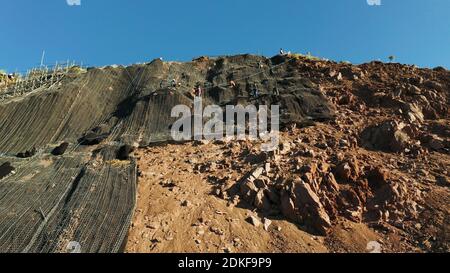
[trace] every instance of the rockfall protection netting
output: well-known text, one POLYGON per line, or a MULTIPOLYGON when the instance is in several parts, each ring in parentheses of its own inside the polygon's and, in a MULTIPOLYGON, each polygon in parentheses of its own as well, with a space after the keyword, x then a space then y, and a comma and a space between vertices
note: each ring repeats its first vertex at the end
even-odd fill
POLYGON ((116 160, 117 150, 124 144, 137 144, 144 146, 157 142, 170 140, 170 126, 177 119, 170 116, 173 106, 181 104, 192 105, 192 89, 198 84, 203 86, 205 104, 217 104, 223 106, 230 104, 280 104, 282 123, 300 123, 333 118, 333 110, 323 94, 309 81, 297 75, 295 58, 280 56, 270 59, 248 55, 210 59, 205 58, 186 63, 165 63, 159 60, 140 65, 98 68, 66 75, 58 84, 2 100, 0 104, 0 165, 7 162, 15 168, 0 180, 0 252, 67 252, 71 242, 78 242, 82 252, 116 252, 120 250, 126 236, 134 209, 136 192, 136 164, 131 160, 116 160), (62 142, 69 142, 64 155, 53 156, 50 152, 62 142), (252 96, 252 87, 256 85, 260 92, 258 96, 252 96), (18 153, 31 155, 26 158, 17 158, 18 153), (174 78, 177 86, 171 86, 174 78))

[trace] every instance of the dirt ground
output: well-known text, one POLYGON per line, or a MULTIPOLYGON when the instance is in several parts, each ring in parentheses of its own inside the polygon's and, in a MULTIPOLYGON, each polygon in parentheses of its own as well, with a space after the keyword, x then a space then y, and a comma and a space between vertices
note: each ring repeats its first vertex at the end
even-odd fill
MULTIPOLYGON (((126 251, 134 253, 195 252, 290 252, 295 253, 299 252, 314 253, 331 251, 326 245, 324 237, 312 235, 304 231, 297 225, 279 218, 269 218, 272 223, 265 231, 264 225, 255 226, 247 221, 248 216, 259 215, 248 207, 230 206, 227 201, 219 198, 214 193, 214 185, 208 182, 204 174, 193 172, 192 165, 188 161, 194 159, 204 162, 223 156, 219 150, 212 145, 205 150, 205 146, 179 145, 170 145, 166 147, 158 147, 140 150, 137 154, 141 176, 138 186, 138 208, 135 215, 130 232, 126 251)), ((333 232, 340 247, 355 251, 365 251, 368 242, 377 240, 381 237, 363 225, 350 222, 344 220, 333 232)), ((240 170, 230 173, 231 177, 240 174, 240 170)))
POLYGON ((242 202, 235 204, 229 200, 225 200, 218 189, 217 184, 232 184, 252 169, 251 164, 245 163, 239 164, 239 168, 227 168, 218 164, 211 168, 210 162, 216 162, 221 158, 227 158, 227 150, 224 144, 196 144, 167 145, 141 149, 135 153, 139 163, 138 201, 125 252, 135 253, 194 252, 249 252, 290 253, 345 252, 369 252, 378 250, 373 248, 374 241, 381 252, 422 252, 425 243, 431 249, 430 240, 434 240, 435 244, 448 244, 448 231, 449 201, 448 188, 433 188, 427 196, 428 207, 416 221, 409 225, 416 229, 420 227, 427 231, 410 231, 407 227, 399 228, 388 224, 372 225, 363 221, 351 221, 339 216, 326 236, 315 235, 306 227, 288 220, 281 215, 270 216, 260 212, 251 205, 242 202), (203 166, 207 164, 211 169, 203 170, 194 166, 203 166), (249 217, 255 217, 259 223, 255 225, 249 217), (433 226, 426 223, 433 218, 433 226), (217 176, 222 176, 222 181, 217 182, 217 176), (265 226, 266 221, 271 225, 265 226))

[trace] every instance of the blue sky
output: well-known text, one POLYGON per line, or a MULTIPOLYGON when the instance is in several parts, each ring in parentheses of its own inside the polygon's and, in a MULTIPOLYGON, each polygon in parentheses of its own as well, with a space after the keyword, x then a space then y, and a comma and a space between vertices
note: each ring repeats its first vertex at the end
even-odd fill
POLYGON ((369 6, 366 0, 154 0, 81 0, 81 6, 69 6, 65 0, 2 0, 0 11, 0 68, 11 72, 24 70, 39 64, 42 52, 46 50, 46 64, 71 59, 93 66, 112 64, 128 64, 148 61, 161 56, 166 60, 188 60, 201 55, 226 55, 242 53, 253 53, 271 56, 277 53, 280 47, 295 52, 310 52, 314 55, 339 61, 348 61, 359 63, 377 59, 386 60, 388 55, 395 55, 398 62, 418 65, 424 67, 444 66, 450 69, 450 0, 381 0, 381 6, 369 6))

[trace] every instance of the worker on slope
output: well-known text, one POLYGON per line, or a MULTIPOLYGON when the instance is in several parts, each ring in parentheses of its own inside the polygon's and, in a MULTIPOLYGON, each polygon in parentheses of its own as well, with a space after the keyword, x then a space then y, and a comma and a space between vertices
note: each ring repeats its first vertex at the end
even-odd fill
POLYGON ((259 91, 258 87, 256 83, 254 83, 253 87, 252 94, 254 98, 258 98, 259 96, 259 91))
POLYGON ((195 95, 198 97, 202 97, 203 93, 203 90, 200 84, 197 84, 195 95))

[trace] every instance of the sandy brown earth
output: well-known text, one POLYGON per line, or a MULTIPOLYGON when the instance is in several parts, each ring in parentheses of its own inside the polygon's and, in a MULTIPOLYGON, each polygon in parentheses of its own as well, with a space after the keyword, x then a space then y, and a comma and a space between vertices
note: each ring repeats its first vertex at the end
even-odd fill
MULTIPOLYGON (((205 146, 179 145, 164 147, 157 147, 139 151, 141 176, 138 193, 138 206, 129 237, 127 251, 132 252, 225 252, 237 251, 252 252, 271 252, 275 251, 302 252, 323 252, 327 250, 320 244, 321 238, 314 237, 299 229, 293 224, 285 221, 273 219, 273 223, 267 232, 262 226, 256 227, 246 222, 249 215, 258 215, 245 207, 229 206, 227 201, 217 197, 213 193, 215 187, 214 182, 208 181, 207 173, 194 172, 191 162, 209 162, 223 156, 223 152, 212 145, 207 151, 205 146), (298 238, 294 243, 287 239, 292 237, 298 238), (147 154, 155 155, 148 159, 147 154)), ((240 171, 236 171, 229 176, 237 176, 240 171)))
POLYGON ((283 129, 279 150, 269 153, 261 151, 261 143, 253 141, 224 141, 169 144, 139 149, 135 154, 139 164, 138 201, 126 248, 127 252, 417 252, 448 252, 450 248, 449 148, 449 135, 450 129, 448 103, 449 83, 448 72, 440 68, 433 70, 420 70, 414 67, 395 64, 370 63, 359 66, 317 60, 303 59, 296 64, 301 74, 316 84, 336 108, 335 120, 313 124, 287 124, 283 129))
MULTIPOLYGON (((337 218, 325 237, 317 235, 306 227, 285 219, 284 215, 267 215, 258 211, 255 207, 244 202, 235 203, 232 199, 225 200, 220 189, 229 187, 252 169, 252 164, 248 163, 239 153, 240 149, 230 149, 228 144, 195 144, 170 145, 139 150, 135 155, 139 160, 140 177, 138 188, 138 202, 127 245, 127 252, 320 252, 368 252, 368 244, 373 241, 380 243, 384 252, 411 252, 431 250, 433 242, 448 248, 448 200, 448 188, 438 186, 422 185, 417 187, 425 191, 424 208, 416 220, 409 222, 405 220, 406 227, 398 227, 382 222, 369 224, 362 221, 351 221, 342 217, 337 218), (262 223, 257 227, 248 219, 252 216, 262 223), (272 222, 266 229, 264 225, 266 221, 272 222), (230 151, 239 156, 230 158, 230 151), (223 164, 219 159, 223 158, 229 165, 223 164), (433 219, 433 226, 430 225, 429 218, 433 219), (207 169, 202 170, 204 165, 207 169)), ((373 154, 374 164, 384 156, 381 154, 373 154)), ((252 145, 243 141, 242 146, 252 145)), ((288 140, 293 136, 285 134, 288 140)), ((297 129, 295 134, 302 135, 297 129)), ((242 144, 232 144, 238 147, 242 144)))
MULTIPOLYGON (((297 225, 285 220, 281 216, 265 218, 250 206, 244 204, 234 205, 216 195, 217 182, 211 181, 207 172, 194 171, 191 162, 208 163, 223 157, 224 152, 220 145, 208 144, 200 146, 190 145, 171 145, 140 150, 136 155, 139 160, 141 173, 138 192, 138 207, 130 232, 126 252, 287 252, 326 252, 330 251, 327 245, 327 238, 310 234, 297 225), (262 220, 260 226, 256 226, 247 220, 251 215, 262 220), (263 223, 268 220, 272 222, 266 229, 263 223)), ((363 225, 343 220, 333 230, 331 240, 341 248, 356 251, 365 251, 367 242, 381 239, 380 235, 363 225)), ((230 179, 237 178, 251 168, 242 165, 242 169, 219 169, 216 173, 226 173, 230 179)))

